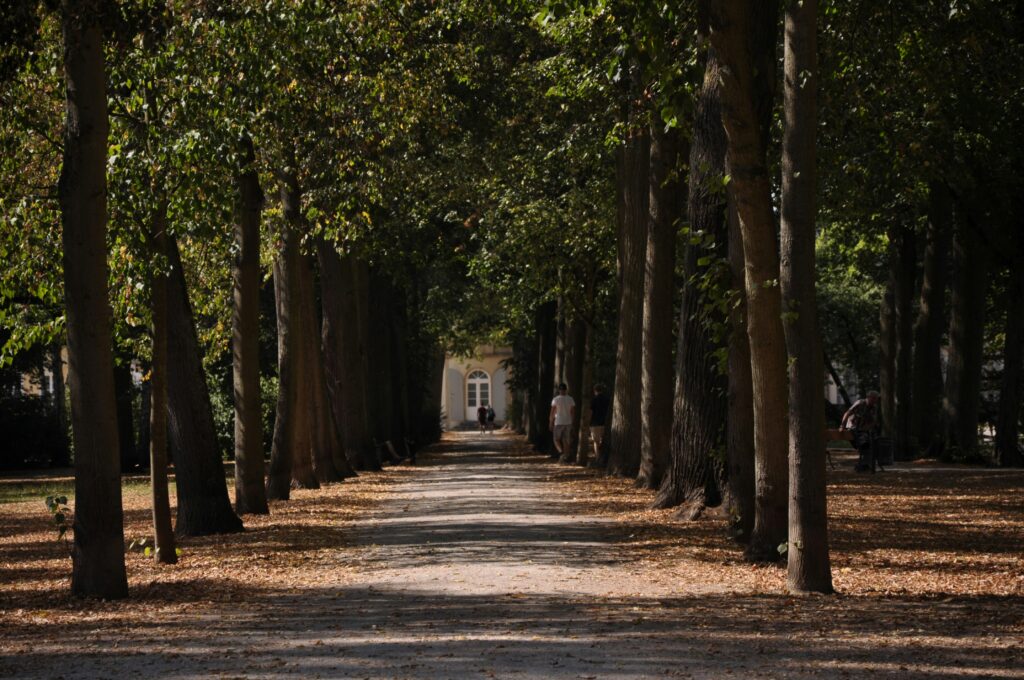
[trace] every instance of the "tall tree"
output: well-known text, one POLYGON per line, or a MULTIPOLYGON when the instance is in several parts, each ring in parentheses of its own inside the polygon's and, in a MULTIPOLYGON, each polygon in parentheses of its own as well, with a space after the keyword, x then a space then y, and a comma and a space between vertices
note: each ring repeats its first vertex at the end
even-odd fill
POLYGON ((896 347, 895 362, 895 383, 893 393, 893 416, 892 433, 894 454, 901 459, 912 456, 914 452, 910 450, 912 401, 912 361, 914 322, 913 297, 916 279, 916 234, 913 227, 903 225, 896 230, 896 245, 897 255, 895 259, 896 271, 894 297, 896 347))
POLYGON ((75 456, 75 499, 72 592, 76 595, 109 599, 127 597, 116 406, 114 400, 111 311, 107 296, 106 207, 106 179, 108 116, 100 2, 96 0, 63 0, 62 7, 66 119, 59 193, 63 233, 63 256, 68 344, 68 363, 75 456))
MULTIPOLYGON (((1024 253, 1019 253, 1013 258, 1006 298, 1006 314, 1003 355, 1003 370, 996 426, 996 456, 1000 465, 1006 467, 1023 467, 1024 461, 1019 440, 1022 394, 1024 375, 1024 253)), ((1022 240, 1018 233, 1016 240, 1020 249, 1022 240)))
POLYGON ((154 528, 153 552, 155 561, 165 564, 177 563, 177 551, 172 528, 168 486, 167 453, 168 432, 167 415, 168 330, 167 325, 168 310, 167 243, 167 202, 160 187, 153 187, 157 203, 150 232, 151 244, 154 260, 151 267, 152 358, 151 363, 150 462, 152 509, 154 528))
POLYGON ((977 451, 984 336, 985 302, 988 282, 988 255, 985 245, 980 238, 969 207, 963 202, 957 205, 957 225, 954 237, 954 277, 952 285, 949 356, 944 403, 948 446, 961 457, 972 457, 977 451))
POLYGON ((673 279, 675 259, 677 225, 683 205, 684 188, 681 169, 677 168, 680 155, 687 157, 686 148, 680 149, 680 134, 676 127, 666 131, 663 121, 656 119, 651 122, 650 140, 649 203, 642 324, 641 459, 637 485, 651 489, 659 488, 669 463, 672 422, 672 325, 667 322, 673 311, 673 279))
MULTIPOLYGON (((716 452, 721 448, 727 408, 724 376, 717 363, 716 326, 723 322, 717 305, 710 303, 711 292, 719 282, 721 253, 727 245, 726 202, 724 187, 726 140, 722 126, 720 99, 721 64, 714 48, 709 45, 705 57, 704 75, 695 112, 693 138, 689 155, 688 212, 690 227, 683 263, 684 279, 680 310, 670 458, 668 469, 655 502, 656 507, 681 506, 683 517, 695 520, 708 508, 721 504, 721 487, 724 471, 716 452)), ((701 29, 706 41, 707 27, 702 21, 701 29)))
POLYGON ((748 303, 748 336, 750 340, 754 410, 756 499, 755 523, 746 556, 754 560, 774 560, 778 558, 777 547, 786 540, 788 511, 787 492, 788 485, 787 462, 788 439, 786 358, 779 286, 779 260, 765 147, 757 110, 755 68, 747 48, 758 32, 774 29, 778 19, 754 23, 754 4, 746 0, 716 0, 711 7, 711 41, 724 65, 721 92, 723 120, 727 138, 727 165, 732 182, 746 258, 745 285, 748 303))
POLYGON ((945 305, 952 205, 949 189, 938 181, 932 181, 928 188, 928 209, 918 315, 914 328, 913 370, 911 431, 920 449, 930 454, 939 448, 942 436, 942 393, 943 383, 941 350, 946 316, 945 305))
POLYGON ((618 180, 622 185, 622 217, 619 227, 619 297, 615 379, 609 442, 608 472, 614 475, 633 477, 639 472, 641 439, 641 418, 642 332, 645 258, 649 191, 649 132, 640 111, 633 111, 629 116, 627 137, 622 148, 622 174, 618 180))
POLYGON ((817 0, 786 0, 784 30, 784 132, 782 150, 781 257, 781 290, 786 310, 784 328, 789 370, 789 480, 788 585, 791 592, 832 592, 828 542, 825 454, 822 430, 825 419, 822 392, 824 377, 815 288, 816 148, 818 68, 817 51, 817 0))
POLYGON ((234 407, 235 508, 238 514, 268 514, 268 508, 264 484, 264 461, 259 362, 260 225, 264 196, 255 166, 255 151, 251 137, 246 133, 239 141, 239 166, 234 178, 237 192, 234 232, 232 340, 234 407))
POLYGON ((210 395, 203 368, 201 352, 178 244, 174 238, 168 238, 168 363, 175 368, 167 373, 168 420, 171 448, 174 454, 178 509, 176 531, 180 535, 193 536, 242 531, 242 523, 231 507, 221 455, 217 442, 210 395))

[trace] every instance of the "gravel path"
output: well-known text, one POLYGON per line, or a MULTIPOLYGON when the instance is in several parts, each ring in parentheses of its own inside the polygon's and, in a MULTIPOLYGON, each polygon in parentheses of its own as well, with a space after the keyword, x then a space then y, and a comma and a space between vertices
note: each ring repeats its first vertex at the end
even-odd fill
POLYGON ((454 434, 389 493, 389 500, 358 523, 335 557, 354 566, 354 579, 346 583, 288 584, 293 590, 171 620, 160 616, 150 631, 109 627, 85 632, 90 653, 79 652, 75 631, 67 631, 73 653, 55 654, 43 648, 18 659, 16 677, 103 678, 107 677, 384 678, 635 678, 812 677, 937 678, 1020 677, 1020 645, 980 641, 990 633, 983 620, 960 632, 974 638, 968 646, 939 632, 963 603, 860 600, 852 617, 843 599, 800 601, 778 596, 729 593, 714 585, 714 564, 699 567, 704 577, 684 584, 636 561, 626 548, 629 528, 611 519, 573 514, 579 507, 564 486, 549 479, 552 468, 548 459, 524 454, 511 435, 454 434), (886 623, 915 620, 919 627, 897 640, 886 639, 886 623), (151 642, 132 644, 136 634, 151 642))

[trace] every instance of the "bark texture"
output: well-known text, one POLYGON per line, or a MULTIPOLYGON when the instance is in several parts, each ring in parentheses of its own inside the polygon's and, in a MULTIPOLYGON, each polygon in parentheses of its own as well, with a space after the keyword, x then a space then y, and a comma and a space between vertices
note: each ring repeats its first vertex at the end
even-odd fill
POLYGON ((264 197, 255 168, 255 152, 251 139, 245 135, 240 144, 241 165, 235 177, 237 197, 234 232, 232 339, 234 409, 235 507, 237 514, 265 514, 269 512, 264 483, 264 456, 259 359, 260 225, 264 197))
POLYGON ((709 307, 701 283, 702 277, 713 274, 727 245, 726 197, 721 185, 725 170, 726 140, 721 120, 720 95, 721 65, 715 50, 709 47, 706 57, 704 79, 695 114, 694 133, 689 162, 688 209, 691 232, 684 256, 684 283, 680 310, 669 468, 655 501, 655 508, 681 505, 680 514, 690 520, 699 517, 707 507, 717 507, 722 503, 721 483, 725 472, 721 456, 727 407, 725 378, 716 362, 715 352, 721 348, 714 339, 714 325, 724 323, 709 307))
POLYGON ((784 70, 784 131, 782 152, 781 257, 780 269, 782 294, 786 310, 784 328, 789 368, 789 476, 788 585, 790 592, 833 592, 828 547, 825 451, 822 431, 825 418, 822 391, 824 383, 822 354, 815 289, 816 145, 818 68, 816 30, 817 0, 787 0, 785 15, 784 70))
POLYGON ((64 0, 62 7, 66 117, 62 164, 59 183, 68 346, 68 377, 71 393, 71 411, 75 453, 75 500, 72 587, 74 595, 109 599, 126 597, 128 592, 124 556, 123 517, 119 468, 119 447, 113 379, 112 316, 108 299, 106 245, 106 174, 108 125, 105 70, 99 2, 64 0))
POLYGON ((175 239, 169 239, 168 322, 168 363, 175 368, 167 374, 170 443, 174 456, 178 507, 176 531, 180 535, 193 536, 242 531, 242 523, 231 507, 221 455, 217 445, 211 403, 179 249, 175 239))
POLYGON ((934 181, 929 187, 928 222, 926 227, 922 277, 920 289, 918 317, 914 329, 914 339, 911 432, 917 440, 918 449, 931 456, 941 449, 942 431, 942 399, 943 383, 941 349, 946 317, 945 310, 949 245, 951 232, 952 204, 948 188, 934 181))
POLYGON ((674 128, 666 132, 660 119, 652 122, 650 135, 649 219, 647 235, 642 326, 642 390, 640 471, 637 480, 638 486, 650 489, 658 489, 668 466, 671 445, 673 378, 672 370, 673 308, 673 285, 677 228, 686 189, 678 165, 681 144, 678 130, 674 128))
POLYGON ((727 165, 731 176, 745 252, 745 285, 748 302, 748 336, 750 340, 754 405, 756 507, 755 524, 746 556, 754 561, 778 559, 777 546, 786 540, 788 520, 788 440, 786 354, 781 318, 781 299, 778 285, 779 262, 771 200, 771 191, 756 94, 755 65, 746 47, 763 31, 774 31, 776 20, 755 22, 754 4, 748 0, 721 0, 711 3, 711 41, 722 62, 721 104, 727 139, 727 165))
POLYGON ((639 471, 642 434, 641 418, 642 338, 645 255, 649 192, 649 131, 634 124, 624 144, 622 169, 623 214, 619 229, 619 293, 615 380, 609 439, 608 470, 610 474, 634 478, 639 471))

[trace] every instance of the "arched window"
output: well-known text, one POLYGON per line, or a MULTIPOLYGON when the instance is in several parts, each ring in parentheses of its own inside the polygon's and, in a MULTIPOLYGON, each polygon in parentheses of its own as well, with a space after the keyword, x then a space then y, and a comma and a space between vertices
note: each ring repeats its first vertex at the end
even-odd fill
POLYGON ((487 373, 481 370, 474 370, 469 373, 467 377, 467 417, 476 418, 476 409, 481 405, 486 405, 490 403, 490 379, 487 373))

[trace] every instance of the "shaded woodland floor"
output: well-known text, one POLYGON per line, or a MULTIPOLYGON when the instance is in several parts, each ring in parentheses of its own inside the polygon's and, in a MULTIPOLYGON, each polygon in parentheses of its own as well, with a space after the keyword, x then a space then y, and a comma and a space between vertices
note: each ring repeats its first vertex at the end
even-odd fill
MULTIPOLYGON (((111 603, 80 602, 67 595, 70 566, 66 548, 54 541, 42 499, 0 503, 0 677, 258 677, 487 678, 779 677, 1024 678, 1024 473, 910 463, 874 476, 854 475, 845 464, 829 474, 836 597, 793 598, 785 595, 783 568, 745 565, 717 516, 684 523, 668 511, 648 510, 651 493, 634 489, 631 482, 553 463, 532 453, 518 436, 455 433, 420 459, 418 467, 400 466, 316 491, 297 491, 289 503, 274 503, 270 517, 247 517, 245 534, 185 540, 181 565, 160 568, 140 553, 128 554, 131 600, 111 603)), ((149 534, 145 485, 133 485, 125 495, 128 540, 149 534)))

